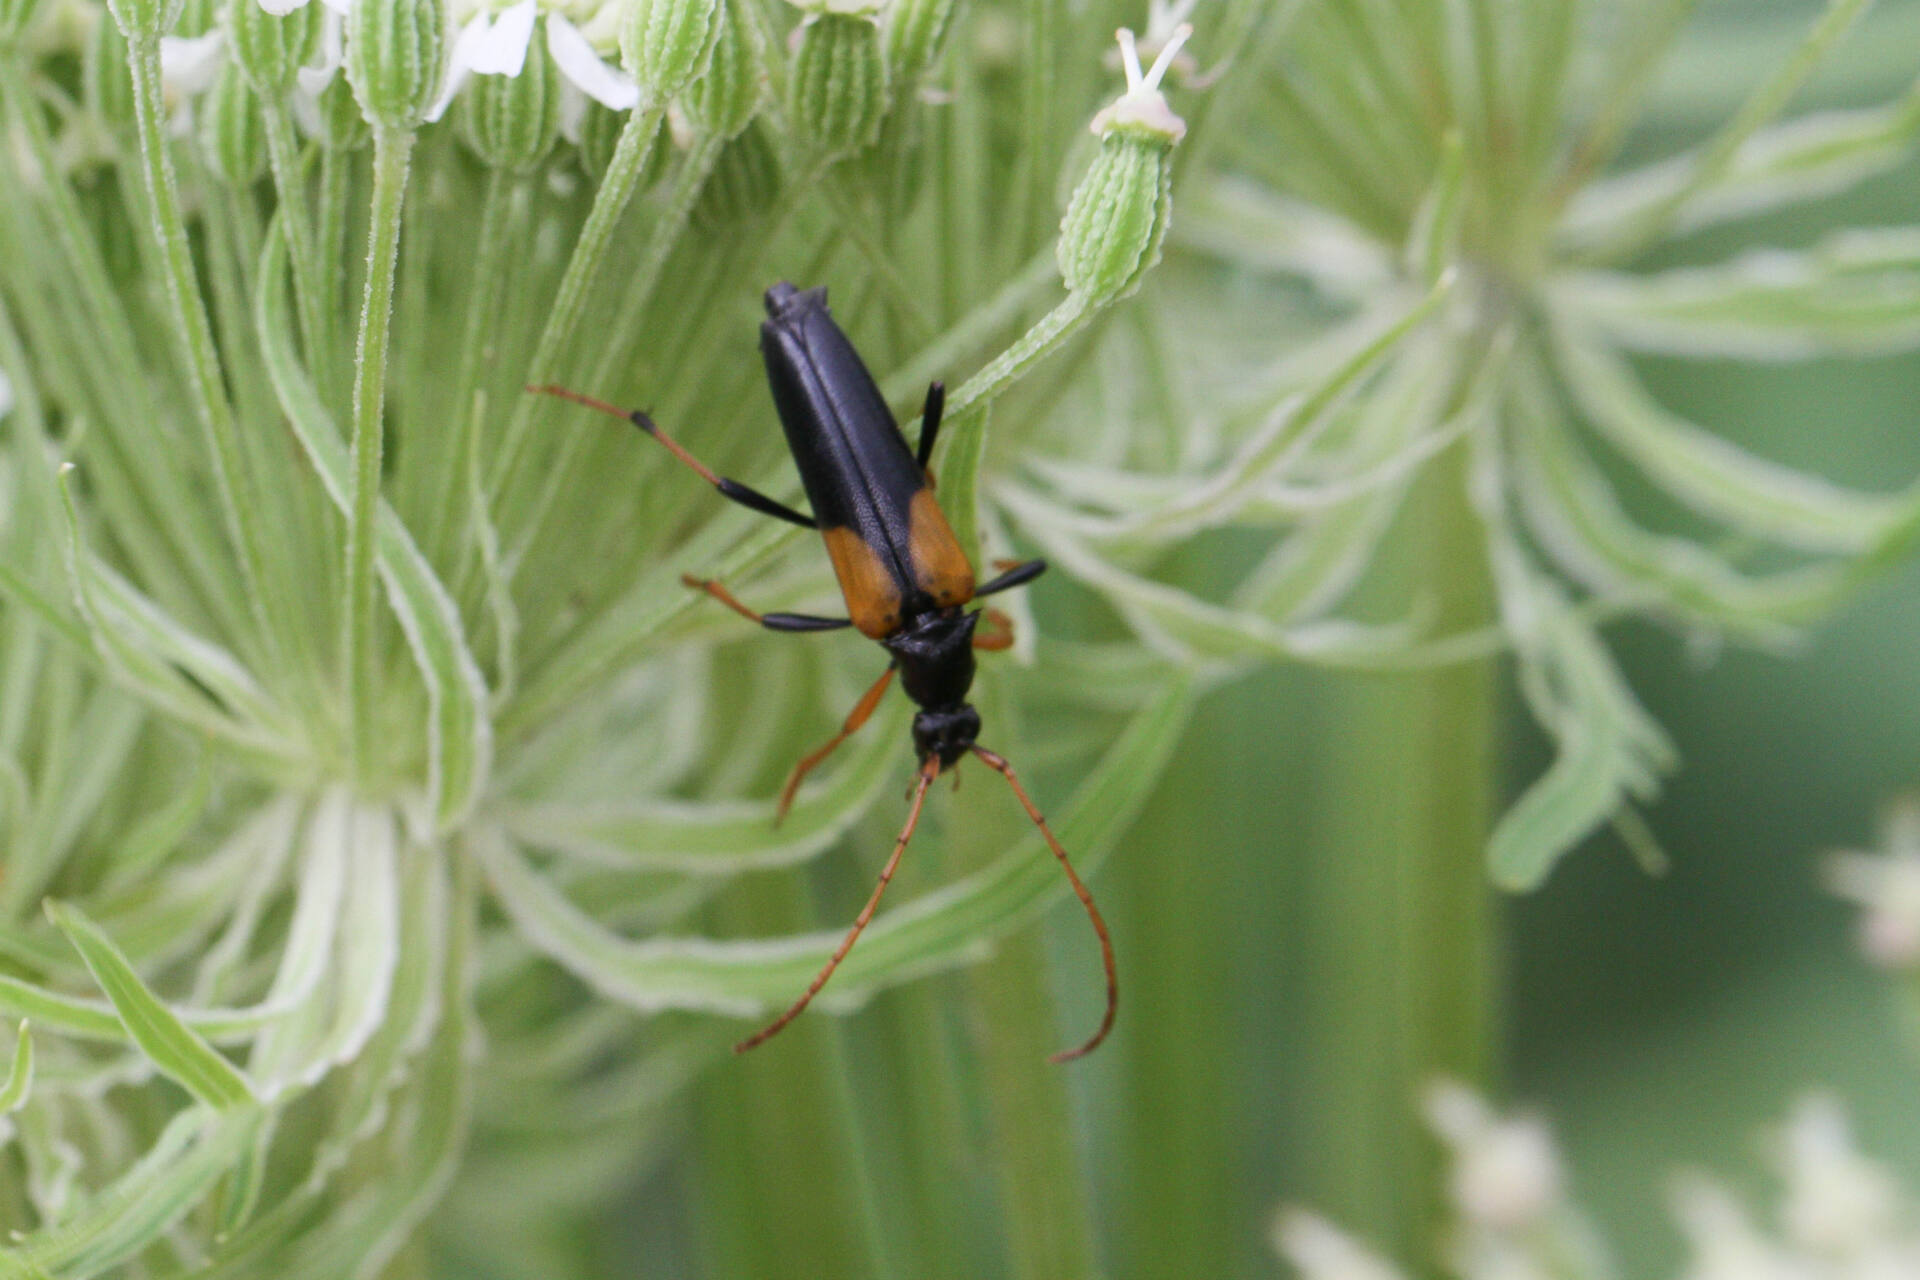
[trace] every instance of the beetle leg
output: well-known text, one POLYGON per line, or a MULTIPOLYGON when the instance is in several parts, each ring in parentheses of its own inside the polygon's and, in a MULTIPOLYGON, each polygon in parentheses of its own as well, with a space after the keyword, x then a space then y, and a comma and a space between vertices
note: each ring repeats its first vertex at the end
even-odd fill
POLYGON ((996 609, 987 609, 983 611, 987 629, 976 630, 973 639, 973 648, 984 651, 1003 651, 1011 648, 1014 642, 1013 621, 1004 613, 996 609))
POLYGON ((809 529, 818 527, 812 518, 748 486, 730 478, 719 476, 663 431, 645 410, 624 411, 611 404, 556 385, 529 386, 527 390, 569 400, 627 420, 644 432, 657 440, 677 458, 727 498, 748 508, 809 529))
MULTIPOLYGON (((1023 585, 1040 576, 1047 569, 1047 562, 1042 558, 1014 564, 1004 572, 975 590, 975 597, 985 596, 1023 585)), ((1002 562, 996 562, 997 568, 1002 562)))
POLYGON ((783 787, 775 816, 775 826, 783 821, 805 776, 828 757, 838 746, 865 724, 881 700, 894 675, 894 668, 889 666, 863 696, 846 718, 840 731, 827 742, 797 762, 783 787))
POLYGON ((923 472, 927 471, 942 419, 944 406, 944 384, 938 381, 930 383, 923 411, 922 424, 916 452, 916 462, 923 472))
POLYGON ((682 583, 691 589, 703 591, 745 618, 770 630, 782 632, 808 632, 840 629, 851 625, 850 619, 836 619, 809 615, 785 613, 757 613, 743 604, 717 580, 696 578, 690 575, 682 575, 682 583))

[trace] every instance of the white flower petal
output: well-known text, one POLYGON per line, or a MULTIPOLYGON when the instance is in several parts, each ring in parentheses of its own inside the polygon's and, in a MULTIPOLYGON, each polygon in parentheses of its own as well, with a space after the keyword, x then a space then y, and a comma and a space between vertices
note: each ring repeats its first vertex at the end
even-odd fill
POLYGON ((188 38, 165 36, 160 39, 160 62, 163 85, 170 94, 176 96, 190 96, 204 91, 211 86, 221 64, 224 50, 224 33, 217 28, 201 36, 188 38))
POLYGON ((343 62, 344 39, 343 35, 344 21, 340 15, 329 8, 323 15, 317 62, 298 69, 296 74, 298 91, 314 101, 327 89, 343 62))
POLYGON ((439 120, 472 70, 475 49, 485 41, 488 31, 488 19, 482 14, 475 16, 464 25, 455 39, 449 61, 449 67, 439 95, 423 116, 426 121, 431 122, 439 120))
POLYGON ((557 14, 549 13, 547 24, 548 49, 561 73, 591 98, 614 110, 631 110, 639 101, 638 87, 633 81, 603 61, 583 34, 571 23, 557 14))
POLYGON ((276 16, 285 16, 305 6, 309 0, 259 0, 260 7, 269 14, 276 16))
POLYGON ((496 74, 517 77, 523 69, 537 12, 536 0, 524 0, 501 13, 471 49, 471 69, 478 74, 496 74))
POLYGON ((349 14, 352 0, 321 0, 330 10, 344 18, 349 14))

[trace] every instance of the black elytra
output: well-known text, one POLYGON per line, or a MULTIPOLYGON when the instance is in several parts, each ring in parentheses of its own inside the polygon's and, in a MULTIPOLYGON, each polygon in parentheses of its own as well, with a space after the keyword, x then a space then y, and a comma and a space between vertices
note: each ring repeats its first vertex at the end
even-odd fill
POLYGON ((833 973, 873 914, 918 821, 931 780, 971 754, 1005 778, 1067 874, 1099 937, 1107 981, 1107 1010, 1098 1031, 1080 1047, 1054 1055, 1054 1062, 1081 1056, 1100 1044, 1114 1023, 1118 983, 1108 931, 1084 884, 1005 759, 977 745, 981 718, 967 700, 975 673, 975 648, 1006 648, 1012 638, 998 614, 994 633, 979 633, 982 612, 964 608, 973 600, 1029 583, 1047 568, 1042 559, 1018 563, 981 585, 936 500, 928 467, 945 404, 942 383, 928 389, 917 448, 910 448, 863 360, 830 314, 824 287, 804 290, 782 281, 766 291, 760 344, 772 396, 812 512, 810 516, 705 467, 642 411, 629 412, 561 387, 531 387, 630 419, 728 498, 744 506, 821 533, 850 616, 843 618, 752 611, 718 582, 688 577, 683 580, 769 630, 799 632, 855 628, 887 649, 891 662, 830 741, 794 766, 776 810, 783 817, 803 778, 870 717, 895 673, 918 708, 911 731, 919 763, 909 816, 868 904, 806 992, 780 1018, 734 1047, 742 1052, 764 1042, 798 1016, 833 973))

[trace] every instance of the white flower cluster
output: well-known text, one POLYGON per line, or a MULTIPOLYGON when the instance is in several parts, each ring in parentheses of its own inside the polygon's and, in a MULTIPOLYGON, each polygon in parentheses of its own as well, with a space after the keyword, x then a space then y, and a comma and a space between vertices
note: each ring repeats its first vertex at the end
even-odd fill
MULTIPOLYGON (((1812 1095, 1796 1106, 1773 1149, 1783 1191, 1776 1233, 1764 1229, 1728 1189, 1705 1174, 1689 1173, 1676 1180, 1674 1210, 1692 1253, 1678 1280, 1913 1280, 1920 1275, 1920 1236, 1913 1205, 1886 1169, 1856 1152, 1841 1105, 1827 1095, 1812 1095)), ((1449 1201, 1454 1214, 1445 1261, 1447 1272, 1461 1280, 1597 1280, 1617 1274, 1589 1224, 1566 1196, 1562 1166, 1546 1125, 1537 1118, 1501 1116, 1464 1085, 1441 1083, 1428 1095, 1428 1119, 1450 1154, 1449 1201)), ((1273 1244, 1304 1280, 1404 1280, 1404 1273, 1319 1215, 1289 1206, 1275 1218, 1273 1244)))
MULTIPOLYGON (((454 5, 454 18, 462 23, 452 45, 442 92, 427 115, 428 121, 439 119, 470 75, 518 76, 525 67, 537 19, 544 18, 546 52, 563 77, 561 128, 571 139, 587 98, 615 110, 629 110, 637 104, 640 94, 635 82, 601 52, 615 47, 618 5, 603 5, 588 17, 580 17, 579 5, 568 6, 578 23, 554 6, 526 0, 499 9, 469 0, 454 5)), ((189 37, 164 37, 161 42, 162 73, 171 102, 184 105, 212 86, 226 55, 227 37, 218 26, 203 35, 189 37)), ((312 64, 301 69, 292 106, 302 122, 312 120, 318 99, 342 68, 344 18, 352 0, 318 0, 325 8, 319 52, 312 64)), ((258 0, 265 12, 285 16, 313 0, 258 0)))
POLYGON ((1859 923, 1860 946, 1870 961, 1883 968, 1910 973, 1920 970, 1920 797, 1906 797, 1892 805, 1882 825, 1881 852, 1843 852, 1833 855, 1828 866, 1828 884, 1835 893, 1863 907, 1859 923))

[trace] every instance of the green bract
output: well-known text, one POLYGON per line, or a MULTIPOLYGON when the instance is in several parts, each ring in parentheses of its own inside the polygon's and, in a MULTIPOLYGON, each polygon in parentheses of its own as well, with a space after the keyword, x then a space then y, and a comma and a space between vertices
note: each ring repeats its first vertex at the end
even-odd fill
POLYGON ((622 62, 641 89, 644 104, 659 104, 679 95, 702 74, 711 52, 721 0, 629 0, 621 33, 622 62))
POLYGON ((346 26, 345 69, 364 116, 375 125, 398 129, 417 126, 440 90, 445 71, 447 19, 444 0, 353 0, 346 26))
POLYGON ((537 169, 558 137, 561 87, 557 70, 544 51, 544 42, 537 28, 524 65, 518 76, 482 75, 471 80, 457 100, 458 124, 464 141, 484 164, 518 174, 537 169))
POLYGON ((887 65, 881 53, 878 25, 873 18, 830 12, 805 18, 788 72, 787 109, 790 123, 802 145, 822 161, 846 156, 874 142, 888 107, 887 65))
POLYGON ((225 25, 235 61, 257 93, 277 100, 292 88, 297 70, 312 59, 318 47, 323 7, 310 2, 283 16, 268 13, 256 0, 228 0, 225 25))

